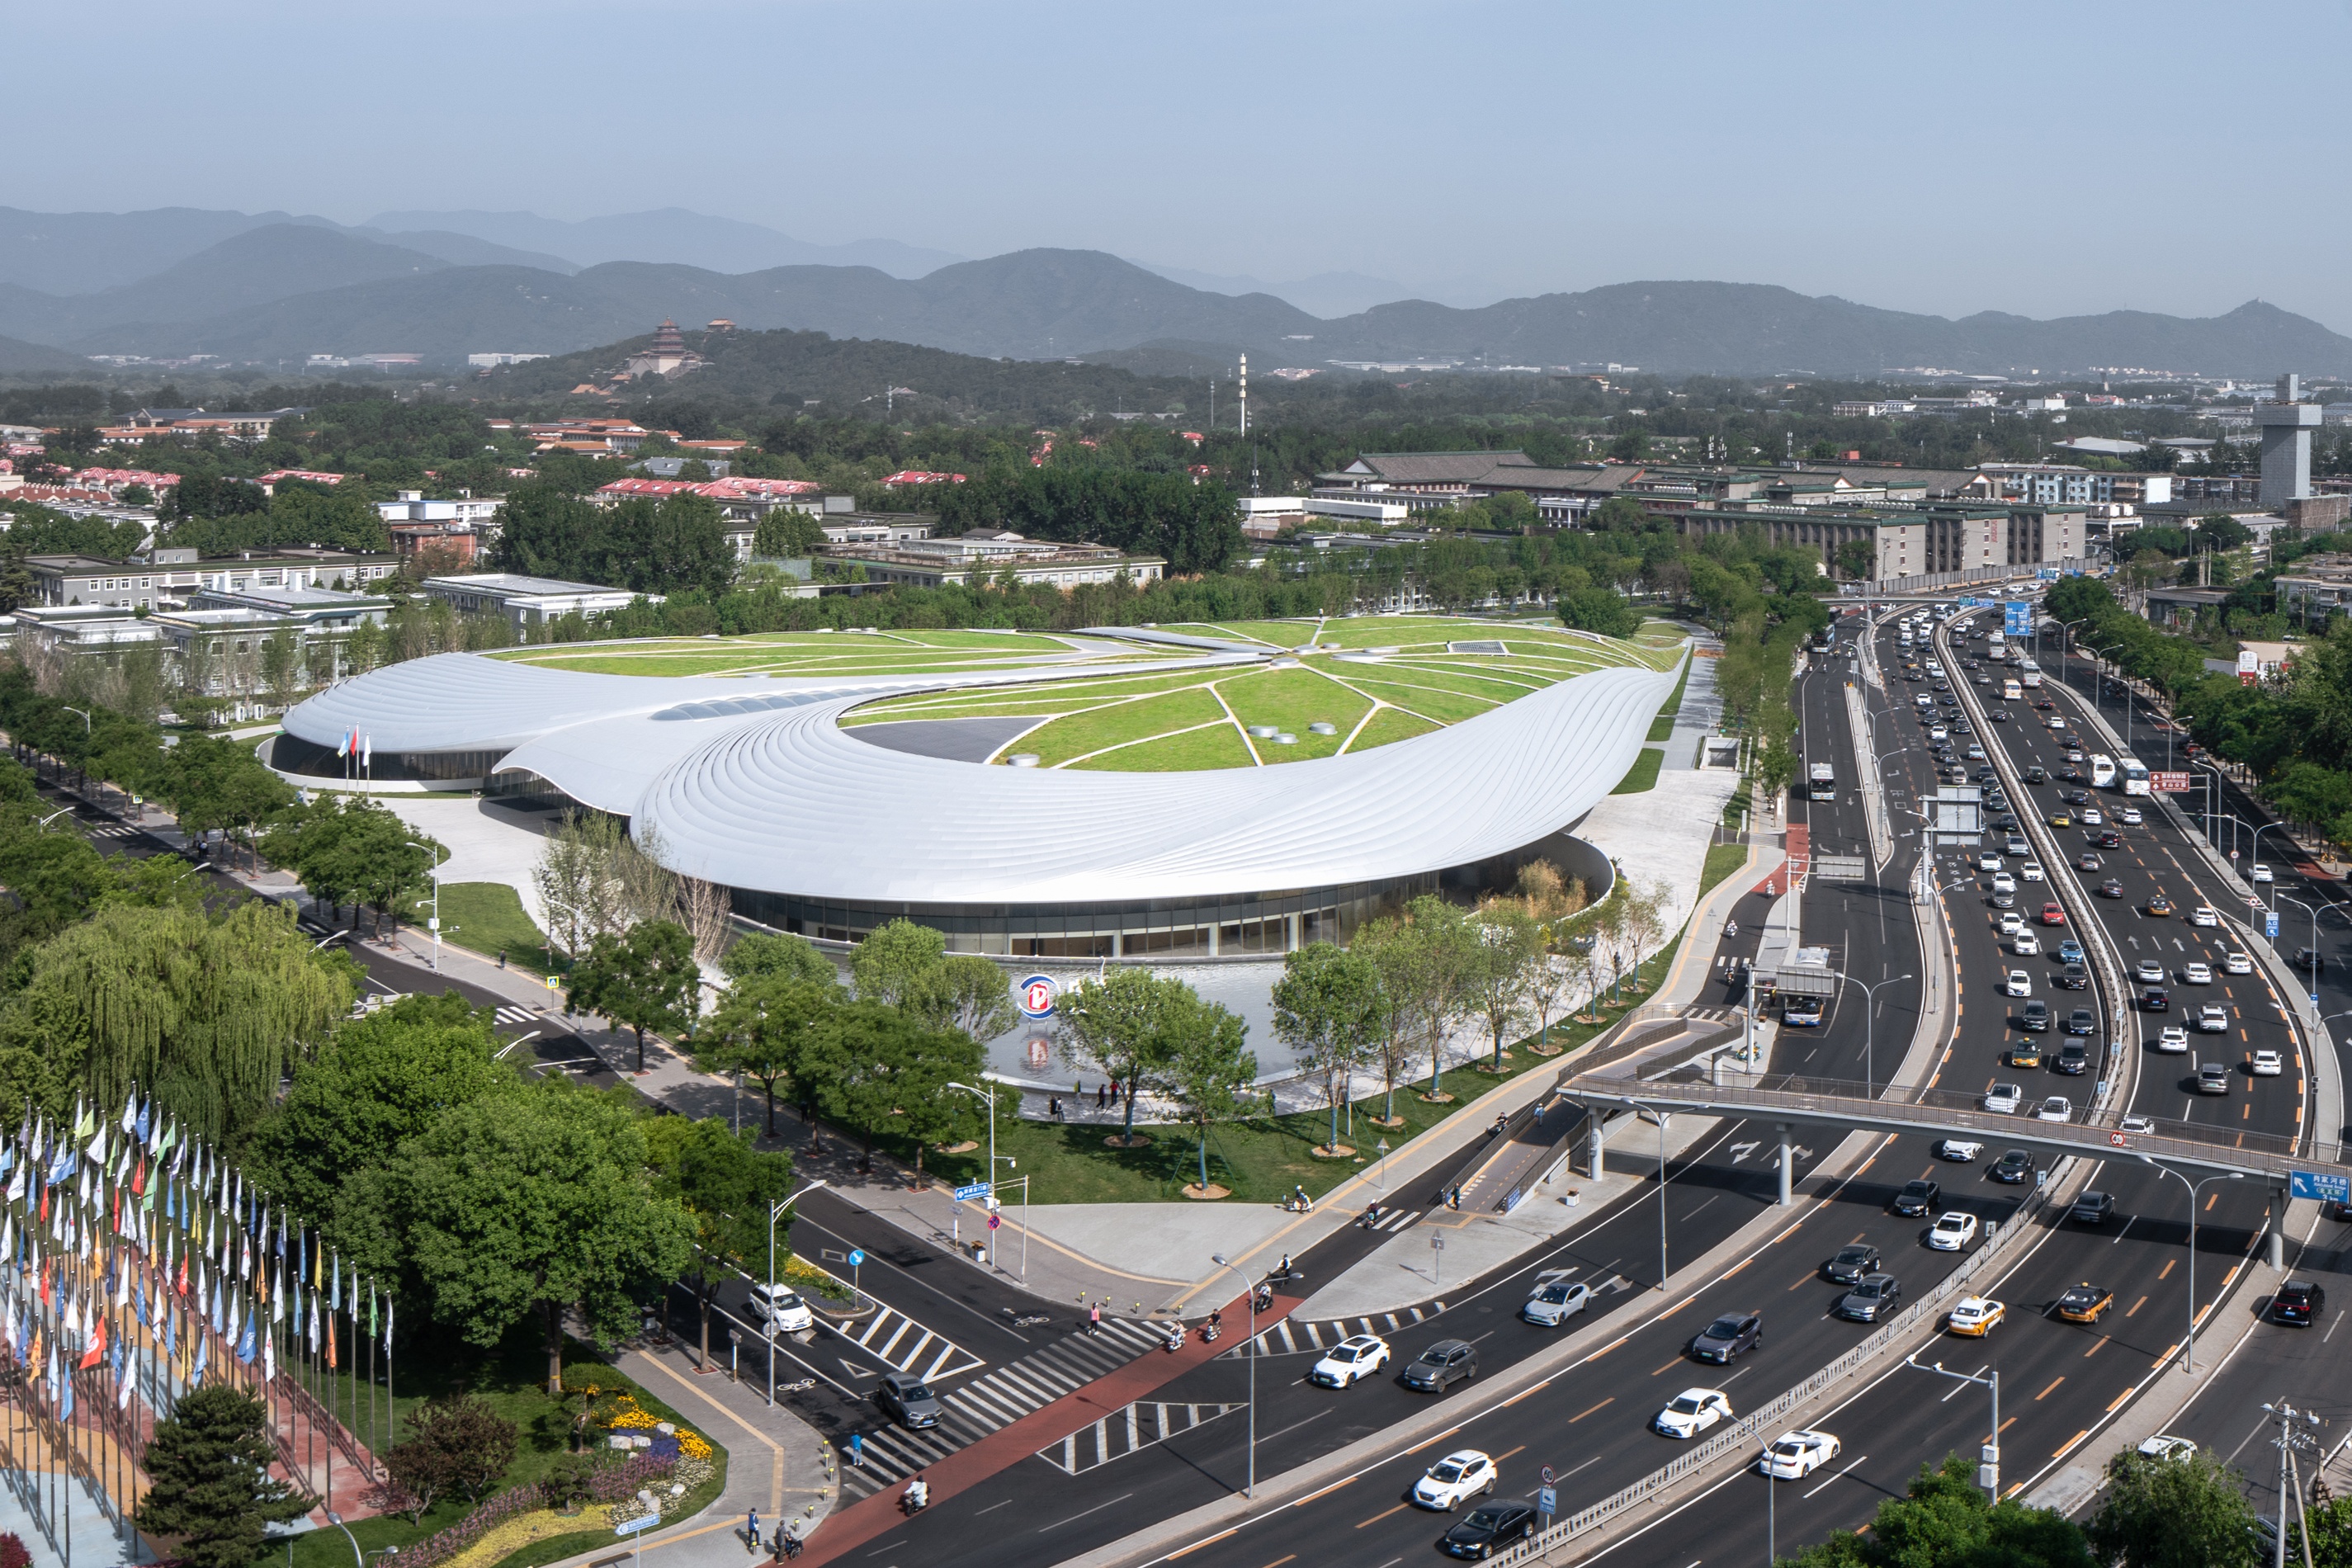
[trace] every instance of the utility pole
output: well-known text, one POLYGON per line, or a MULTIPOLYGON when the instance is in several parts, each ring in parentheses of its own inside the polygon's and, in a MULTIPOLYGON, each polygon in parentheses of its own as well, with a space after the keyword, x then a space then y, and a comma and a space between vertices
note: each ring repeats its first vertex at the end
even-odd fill
POLYGON ((2318 1417, 2310 1412, 2296 1409, 2283 1398, 2274 1405, 2266 1403, 2262 1409, 2278 1417, 2281 1431, 2273 1445, 2279 1449, 2279 1499, 2273 1545, 2273 1568, 2284 1568, 2287 1534, 2287 1509, 2292 1498, 2298 1521, 2304 1525, 2305 1554, 2309 1556, 2308 1528, 2300 1494, 2300 1480, 2294 1457, 2298 1451, 2311 1451, 2315 1446, 2311 1434, 2319 1425, 2318 1417))

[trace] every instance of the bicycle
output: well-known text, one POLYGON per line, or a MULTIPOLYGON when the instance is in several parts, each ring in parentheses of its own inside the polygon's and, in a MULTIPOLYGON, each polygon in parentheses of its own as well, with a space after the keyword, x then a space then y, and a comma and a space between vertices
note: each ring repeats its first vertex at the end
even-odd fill
POLYGON ((777 1384, 778 1393, 792 1393, 803 1392, 814 1388, 817 1383, 814 1376, 802 1378, 792 1382, 777 1384))

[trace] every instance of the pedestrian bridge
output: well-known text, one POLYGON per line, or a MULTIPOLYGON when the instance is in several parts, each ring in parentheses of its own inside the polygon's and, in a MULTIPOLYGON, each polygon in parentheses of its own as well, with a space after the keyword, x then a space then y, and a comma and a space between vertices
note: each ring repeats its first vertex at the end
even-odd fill
POLYGON ((2256 1178, 2284 1188, 2293 1171, 2341 1170, 2349 1147, 2337 1142, 2224 1129, 2189 1121, 2134 1118, 2134 1131, 2125 1131, 2121 1113, 2103 1110, 2064 1124, 2033 1117, 2031 1100, 2015 1114, 1986 1111, 1978 1095, 1934 1089, 1895 1089, 1874 1100, 1856 1093, 1851 1081, 1774 1076, 1738 1085, 1718 1086, 1685 1073, 1652 1080, 1602 1073, 1563 1074, 1556 1092, 1604 1115, 1609 1110, 1735 1117, 1786 1126, 1801 1125, 1969 1139, 2057 1154, 2105 1159, 2125 1158, 2256 1178))

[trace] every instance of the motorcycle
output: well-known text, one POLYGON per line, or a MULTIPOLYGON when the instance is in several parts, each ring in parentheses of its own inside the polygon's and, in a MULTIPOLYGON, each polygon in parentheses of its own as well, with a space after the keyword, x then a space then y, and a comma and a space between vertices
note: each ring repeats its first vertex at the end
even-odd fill
POLYGON ((1220 1336, 1221 1329, 1220 1324, 1213 1320, 1203 1324, 1200 1331, 1203 1343, 1214 1343, 1220 1336))
POLYGON ((1260 1286, 1255 1297, 1255 1310, 1259 1312, 1269 1312, 1273 1308, 1273 1293, 1269 1287, 1260 1286))
POLYGON ((1180 1322, 1171 1326, 1163 1341, 1163 1349, 1171 1353, 1182 1349, 1186 1342, 1185 1331, 1180 1322))
POLYGON ((919 1480, 909 1485, 902 1493, 900 1500, 901 1511, 909 1518, 924 1510, 928 1503, 928 1485, 919 1480))

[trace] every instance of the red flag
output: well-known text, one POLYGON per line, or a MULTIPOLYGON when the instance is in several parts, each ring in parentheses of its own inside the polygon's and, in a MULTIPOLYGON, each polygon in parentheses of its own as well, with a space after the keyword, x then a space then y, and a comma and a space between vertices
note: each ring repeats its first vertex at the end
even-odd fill
POLYGON ((50 1304, 51 1289, 51 1275, 54 1266, 54 1260, 46 1260, 42 1267, 38 1294, 45 1306, 50 1304))
POLYGON ((147 1163, 142 1154, 138 1162, 131 1184, 131 1190, 134 1195, 142 1196, 145 1195, 146 1186, 145 1181, 147 1167, 147 1163))
POLYGON ((105 1354, 107 1341, 103 1319, 95 1319, 87 1338, 85 1352, 78 1364, 78 1369, 86 1370, 100 1363, 105 1354))
POLYGON ((189 1280, 186 1254, 183 1253, 179 1259, 176 1290, 182 1296, 187 1295, 189 1290, 189 1280))

